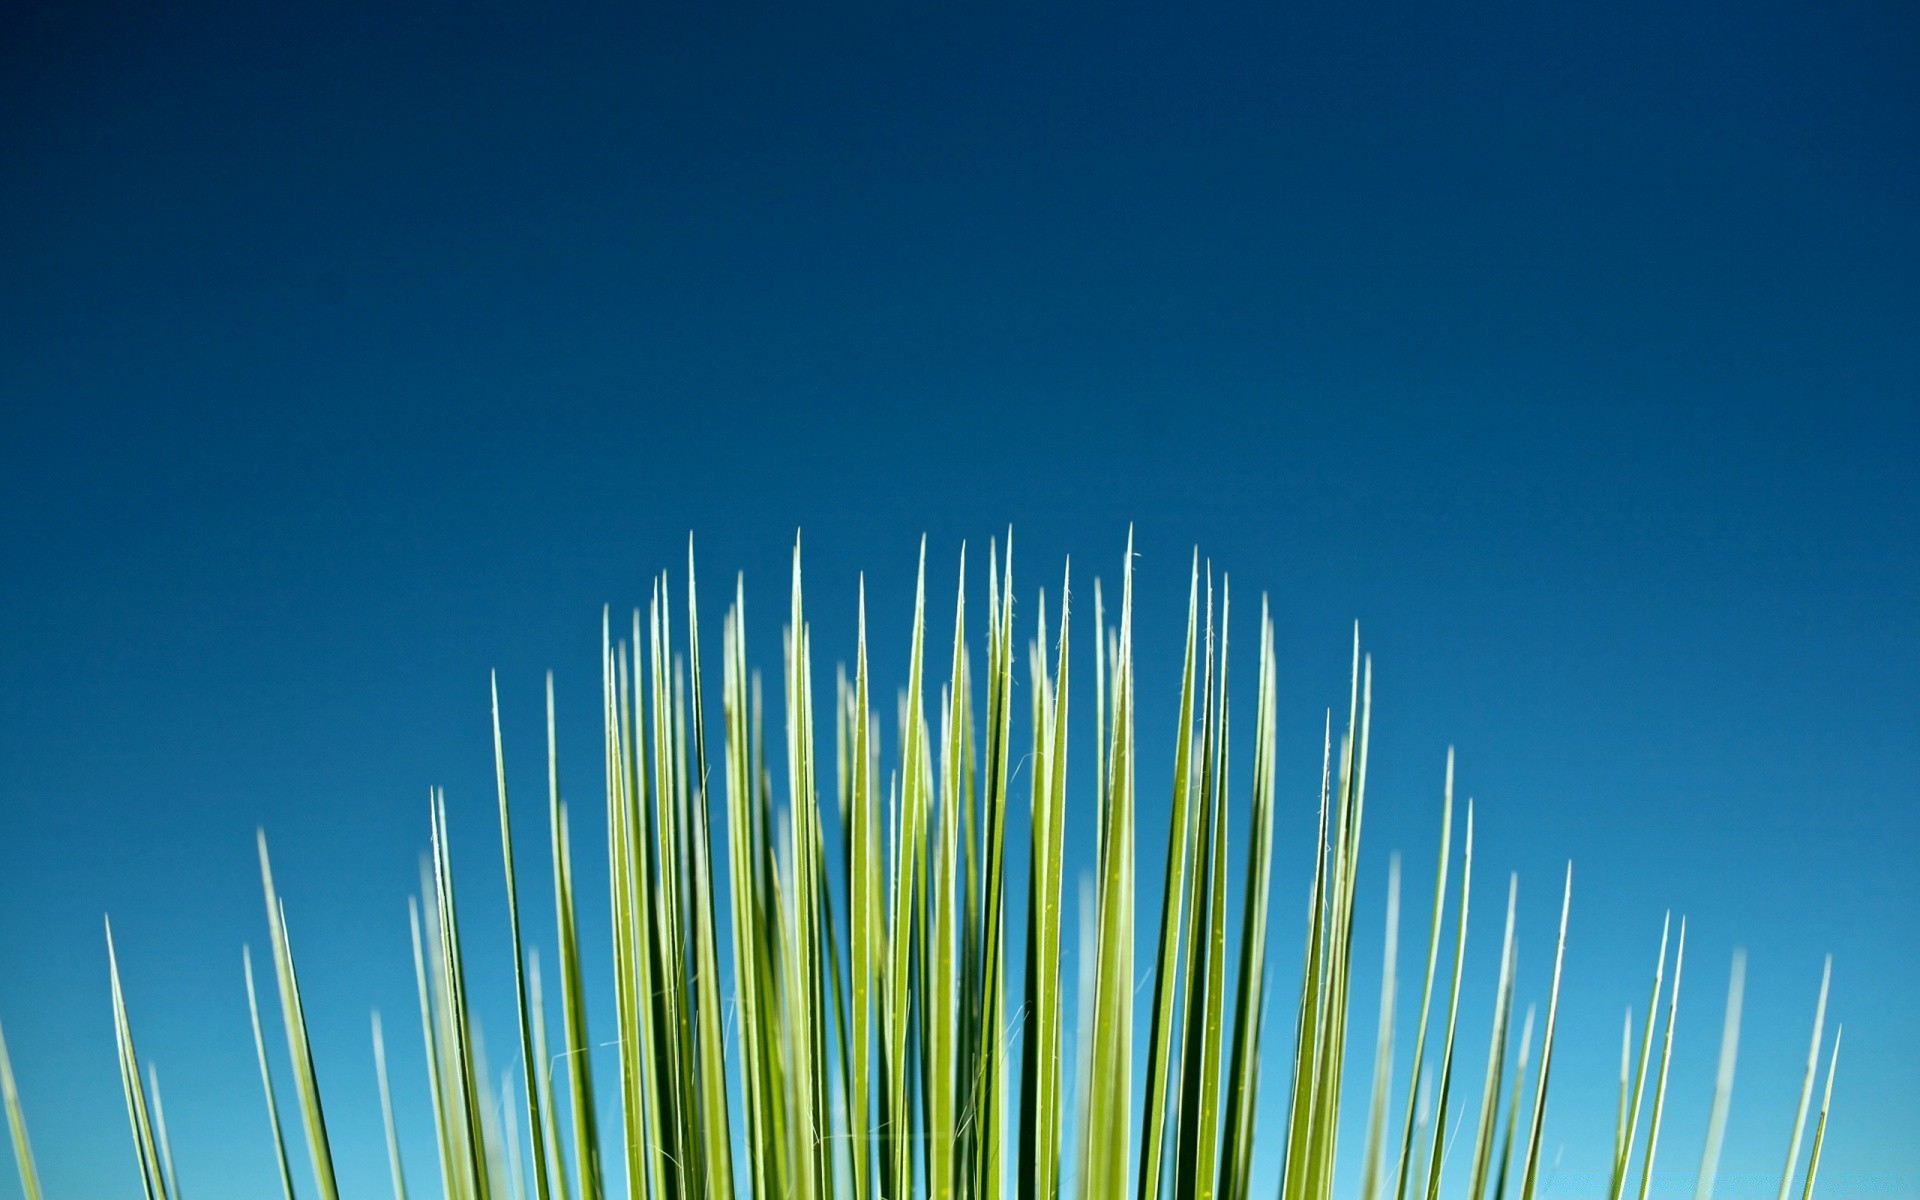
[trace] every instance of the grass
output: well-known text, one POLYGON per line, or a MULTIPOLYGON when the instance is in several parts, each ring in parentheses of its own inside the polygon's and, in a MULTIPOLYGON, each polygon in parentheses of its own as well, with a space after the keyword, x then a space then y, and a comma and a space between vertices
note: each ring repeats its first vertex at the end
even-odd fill
MULTIPOLYGON (((1269 884, 1275 807, 1276 645, 1264 602, 1258 623, 1251 729, 1230 720, 1228 586, 1193 562, 1163 880, 1151 941, 1137 941, 1134 644, 1130 545, 1114 622, 1095 583, 1090 621, 1074 609, 1070 568, 1053 607, 1041 591, 1021 675, 1011 540, 987 550, 984 658, 976 671, 963 552, 951 650, 931 705, 923 545, 905 687, 888 723, 871 693, 864 588, 852 674, 837 673, 832 712, 820 717, 796 543, 781 671, 782 741, 769 745, 762 678, 749 667, 743 588, 737 583, 720 631, 719 763, 714 764, 691 547, 682 636, 665 574, 627 632, 602 615, 603 714, 615 1028, 589 1031, 567 806, 561 799, 549 677, 547 798, 559 1015, 549 1020, 538 959, 525 946, 497 691, 493 735, 508 930, 483 952, 513 955, 520 1071, 489 1077, 472 1011, 443 795, 429 801, 430 862, 409 912, 438 1174, 431 1188, 401 1161, 379 1013, 372 1014, 373 1057, 395 1198, 432 1190, 450 1200, 751 1197, 964 1200, 1332 1198, 1348 1073, 1369 1071, 1359 1200, 1438 1200, 1454 1135, 1465 1134, 1462 1200, 1533 1200, 1538 1191, 1573 874, 1569 863, 1537 1062, 1532 1007, 1513 1046, 1516 881, 1511 879, 1480 1097, 1469 1115, 1459 1022, 1473 865, 1473 808, 1466 805, 1456 892, 1452 758, 1406 1093, 1392 1094, 1400 919, 1398 859, 1391 866, 1373 1063, 1348 1063, 1355 908, 1365 819, 1372 669, 1356 637, 1343 734, 1328 719, 1306 924, 1291 1021, 1266 1040, 1269 884), (1097 802, 1093 874, 1082 884, 1081 962, 1071 1053, 1061 968, 1063 855, 1068 791, 1090 783, 1097 802), (1075 654, 1092 656, 1094 762, 1068 770, 1075 654), (1033 847, 1023 902, 1009 903, 1008 822, 1025 819, 1033 847), (1254 1130, 1270 1124, 1282 1140, 1278 1175, 1252 1172, 1254 1130), (1284 1094, 1260 1096, 1260 1061, 1276 1045, 1290 1068, 1284 1094), (1236 901, 1229 831, 1236 802, 1249 805, 1236 901), (617 1077, 595 1080, 589 1047, 610 1037, 618 1046, 617 1077), (1025 961, 1009 963, 1008 922, 1025 919, 1025 961), (617 1105, 619 1141, 601 1144, 600 1105, 617 1105), (1067 1072, 1082 1083, 1071 1121, 1061 1100, 1067 1072), (1016 746, 1014 714, 1024 684, 1028 740, 1016 746), (1228 909, 1239 903, 1241 939, 1230 954, 1228 909)), ((258 855, 297 1132, 288 1138, 247 949, 243 972, 282 1195, 300 1195, 289 1140, 300 1142, 315 1197, 339 1197, 319 1073, 309 1044, 292 940, 262 833, 258 855)), ((1669 970, 1665 927, 1636 1051, 1632 1011, 1625 1020, 1609 1200, 1647 1199, 1663 1121, 1686 938, 1682 920, 1669 970)), ((143 1074, 108 926, 109 979, 129 1129, 147 1200, 181 1198, 155 1072, 143 1074)), ((1779 1194, 1811 1200, 1832 1097, 1837 1031, 1804 1174, 1797 1167, 1823 1044, 1825 976, 1779 1194)), ((1736 1060, 1744 962, 1736 955, 1697 1197, 1711 1196, 1736 1060)), ((0 1090, 27 1200, 42 1196, 2 1031, 0 1090)))

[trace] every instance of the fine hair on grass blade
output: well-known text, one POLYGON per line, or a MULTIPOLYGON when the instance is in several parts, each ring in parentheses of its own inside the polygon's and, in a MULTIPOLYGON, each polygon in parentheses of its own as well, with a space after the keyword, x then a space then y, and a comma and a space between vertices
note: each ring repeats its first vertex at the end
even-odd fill
POLYGON ((29 1140, 21 1103, 4 1035, 4 1030, 0 1028, 0 1098, 4 1103, 17 1168, 20 1176, 24 1200, 42 1200, 42 1192, 29 1140))
POLYGON ((1727 1001, 1712 1104, 1694 1200, 1709 1200, 1713 1191, 1722 1144, 1734 1077, 1738 1046, 1745 967, 1745 951, 1736 950, 1732 960, 1727 1001))

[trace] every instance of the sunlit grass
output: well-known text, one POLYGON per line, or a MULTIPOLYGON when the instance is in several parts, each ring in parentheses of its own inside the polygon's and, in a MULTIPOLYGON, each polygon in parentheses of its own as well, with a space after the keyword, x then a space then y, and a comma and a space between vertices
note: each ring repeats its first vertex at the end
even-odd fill
MULTIPOLYGON (((743 588, 737 582, 721 626, 718 737, 709 732, 698 608, 690 550, 683 630, 667 575, 619 633, 602 617, 604 765, 614 1028, 589 1031, 567 804, 561 800, 551 680, 547 681, 547 812, 560 1018, 549 1022, 538 959, 524 942, 497 690, 492 738, 508 924, 484 954, 511 953, 521 1068, 490 1079, 470 996, 444 799, 429 802, 429 864, 409 904, 438 1179, 413 1164, 412 1193, 453 1200, 600 1200, 612 1196, 1054 1200, 1331 1200, 1338 1146, 1355 1122, 1340 1110, 1355 1070, 1372 1080, 1360 1115, 1360 1200, 1439 1200, 1447 1148, 1459 1134, 1467 1155, 1463 1200, 1535 1200, 1558 1022, 1573 874, 1568 866, 1537 1059, 1532 1006, 1513 1040, 1516 881, 1511 878, 1485 1065, 1476 1090, 1466 1078, 1459 1025, 1474 853, 1474 810, 1466 805, 1454 886, 1454 796, 1450 757, 1433 898, 1405 1096, 1392 1089, 1400 978, 1399 864, 1388 875, 1384 958, 1372 1063, 1348 1063, 1371 710, 1371 665, 1355 637, 1343 733, 1328 720, 1300 973, 1286 992, 1292 1021, 1266 1038, 1269 883, 1275 809, 1276 649, 1264 603, 1258 620, 1251 725, 1236 724, 1227 671, 1231 592, 1195 558, 1174 734, 1169 837, 1158 909, 1142 913, 1136 889, 1138 811, 1131 547, 1122 574, 1117 622, 1094 584, 1090 618, 1076 605, 1070 569, 1053 604, 1040 591, 1026 640, 1015 630, 1011 544, 987 552, 983 661, 976 673, 963 553, 950 654, 929 660, 923 550, 910 635, 907 678, 895 705, 876 704, 863 589, 854 664, 837 672, 830 715, 817 719, 811 637, 795 545, 779 706, 782 731, 769 743, 762 678, 749 665, 743 588), (1064 846, 1093 838, 1091 875, 1082 884, 1078 1017, 1070 1024, 1062 977, 1064 846), (1076 655, 1090 656, 1093 762, 1069 768, 1076 655), (1025 820, 1032 849, 1023 902, 1005 855, 1010 821, 1025 820), (1278 1171, 1260 1178, 1251 1169, 1255 1128, 1278 1129, 1278 1171), (1262 1054, 1281 1046, 1289 1082, 1277 1097, 1259 1095, 1262 1054), (1098 817, 1088 829, 1068 828, 1070 792, 1091 786, 1098 817), (617 1045, 618 1072, 595 1079, 589 1049, 617 1045), (1227 834, 1244 802, 1249 845, 1237 857, 1227 834), (602 1146, 601 1106, 617 1106, 618 1144, 602 1146), (1149 920, 1151 962, 1135 964, 1136 920, 1149 920), (1009 961, 1009 921, 1025 921, 1023 961, 1009 961), (1229 906, 1238 903, 1238 954, 1229 953, 1229 906), (1024 686, 1026 743, 1014 744, 1024 686)), ((1669 976, 1666 926, 1637 1040, 1630 1010, 1624 1028, 1608 1200, 1624 1200, 1638 1159, 1638 1200, 1647 1200, 1665 1109, 1687 926, 1680 922, 1669 976)), ((321 1080, 309 1039, 285 910, 275 889, 264 833, 259 863, 294 1106, 316 1196, 338 1200, 321 1080)), ((109 928, 107 960, 119 1059, 135 1159, 148 1200, 182 1196, 155 1073, 142 1073, 109 928)), ((1828 983, 1824 976, 1779 1198, 1811 1199, 1832 1097, 1837 1033, 1804 1175, 1798 1156, 1819 1067, 1828 983)), ((1736 956, 1696 1197, 1712 1194, 1739 1039, 1743 962, 1736 956)), ((253 1035, 283 1196, 298 1189, 262 1024, 250 950, 242 956, 253 1035)), ((374 1071, 396 1200, 407 1200, 380 1016, 371 1019, 374 1071)), ((27 1200, 41 1200, 15 1077, 0 1036, 0 1087, 27 1200)))

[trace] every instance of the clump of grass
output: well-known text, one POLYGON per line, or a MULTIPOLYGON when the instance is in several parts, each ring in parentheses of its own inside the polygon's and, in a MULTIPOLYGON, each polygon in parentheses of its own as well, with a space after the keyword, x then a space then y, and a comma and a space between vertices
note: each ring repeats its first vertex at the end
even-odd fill
MULTIPOLYGON (((496 688, 493 739, 508 930, 484 952, 512 954, 521 1071, 490 1077, 470 1000, 444 794, 429 796, 430 859, 409 914, 440 1194, 451 1200, 747 1197, 963 1200, 1133 1198, 1331 1200, 1348 1062, 1353 931, 1365 817, 1372 667, 1355 636, 1343 734, 1327 726, 1304 942, 1287 1054, 1290 1085, 1268 1104, 1283 1140, 1278 1178, 1255 1178, 1275 800, 1276 645, 1264 602, 1258 623, 1249 768, 1236 765, 1228 681, 1229 588, 1193 561, 1164 871, 1146 987, 1137 986, 1135 658, 1130 544, 1113 622, 1094 583, 1090 651, 1078 652, 1070 569, 1052 609, 1041 591, 1024 657, 1027 742, 1014 744, 1021 666, 1010 541, 988 546, 983 660, 976 671, 963 552, 950 652, 931 706, 923 544, 904 688, 889 725, 873 696, 863 588, 853 673, 838 672, 831 713, 820 718, 797 543, 782 651, 782 740, 770 747, 762 678, 749 667, 743 587, 737 582, 720 630, 719 764, 714 769, 691 546, 682 637, 667 575, 621 633, 603 613, 602 689, 615 1028, 588 1032, 568 811, 559 786, 551 676, 547 684, 547 798, 560 1019, 549 1022, 538 961, 525 944, 496 688), (1092 779, 1094 867, 1083 887, 1078 1015, 1070 1064, 1061 970, 1063 853, 1069 790, 1092 779), (1068 774, 1075 653, 1092 656, 1094 762, 1068 774), (1237 959, 1227 949, 1235 797, 1249 804, 1237 959), (1010 822, 1025 819, 1032 842, 1023 904, 1005 863, 1010 822), (595 1081, 589 1048, 609 1037, 618 1047, 615 1079, 595 1081), (602 1147, 600 1104, 617 1104, 620 1139, 602 1147), (1025 961, 1009 963, 1008 922, 1025 919, 1025 961), (1135 1053, 1145 1065, 1140 1121, 1133 1123, 1135 1053), (1081 1083, 1072 1122, 1061 1097, 1069 1070, 1081 1083)), ((1391 1096, 1400 914, 1398 858, 1388 871, 1385 949, 1359 1191, 1362 1200, 1439 1200, 1447 1146, 1467 1133, 1466 1200, 1535 1200, 1573 884, 1570 863, 1536 1066, 1531 1006, 1513 1049, 1516 880, 1511 877, 1484 1075, 1469 1127, 1456 1062, 1473 862, 1473 807, 1466 805, 1456 893, 1452 755, 1443 790, 1439 857, 1406 1095, 1391 1096), (1444 1018, 1429 1038, 1440 979, 1446 979, 1444 1018), (1441 931, 1451 918, 1455 935, 1443 968, 1441 931)), ((1686 932, 1681 921, 1669 979, 1665 926, 1637 1051, 1627 1013, 1608 1200, 1624 1198, 1646 1109, 1637 1197, 1647 1199, 1663 1119, 1686 932), (1665 995, 1658 1065, 1651 1052, 1665 995)), ((262 834, 259 857, 273 967, 298 1119, 317 1196, 337 1200, 332 1148, 288 930, 262 834)), ((109 929, 110 988, 130 1131, 148 1200, 181 1196, 153 1069, 143 1080, 109 929)), ((1743 973, 1736 956, 1697 1197, 1710 1196, 1733 1076, 1743 973)), ((247 950, 242 957, 255 1046, 284 1197, 297 1192, 247 950)), ((373 1058, 395 1198, 410 1195, 395 1128, 383 1033, 373 1014, 373 1058)), ((1825 977, 1779 1197, 1793 1182, 1823 1040, 1825 977)), ((3 1037, 0 1087, 28 1200, 41 1196, 3 1037)), ((1800 1196, 1811 1200, 1832 1094, 1837 1036, 1800 1196)))

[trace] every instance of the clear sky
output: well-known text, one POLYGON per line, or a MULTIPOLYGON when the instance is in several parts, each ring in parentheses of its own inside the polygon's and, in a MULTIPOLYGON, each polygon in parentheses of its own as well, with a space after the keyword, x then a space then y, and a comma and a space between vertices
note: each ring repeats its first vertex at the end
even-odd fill
MULTIPOLYGON (((500 670, 513 778, 538 796, 541 672, 556 671, 565 777, 582 813, 596 809, 599 608, 643 602, 650 571, 679 567, 692 530, 712 597, 744 569, 760 665, 775 671, 788 548, 802 528, 821 671, 850 653, 857 572, 866 570, 881 679, 900 682, 920 535, 942 626, 957 553, 1014 525, 1024 611, 1073 554, 1077 595, 1116 577, 1129 522, 1137 528, 1145 826, 1163 821, 1180 629, 1191 548, 1233 576, 1242 649, 1262 590, 1279 623, 1283 805, 1273 883, 1278 992, 1292 986, 1324 709, 1344 703, 1350 622, 1359 619, 1378 674, 1361 959, 1371 964, 1389 850, 1404 850, 1409 897, 1429 887, 1444 750, 1454 744, 1479 832, 1465 1040, 1476 1087, 1506 873, 1521 874, 1522 997, 1543 1002, 1563 862, 1576 872, 1545 1185, 1588 1196, 1610 1141, 1621 1009, 1643 1004, 1663 912, 1689 916, 1689 951, 1664 1163, 1677 1195, 1697 1163, 1730 954, 1750 952, 1747 1019, 1720 1195, 1773 1195, 1824 954, 1835 955, 1831 1016, 1847 1028, 1823 1175, 1825 1196, 1920 1196, 1920 634, 1920 72, 1920 9, 1909 3, 1536 3, 1094 7, 844 6, 808 13, 712 5, 10 5, 0 17, 0 1006, 50 1198, 129 1195, 137 1185, 114 1065, 101 914, 112 913, 142 1052, 159 1066, 183 1184, 195 1198, 260 1197, 275 1186, 240 982, 240 944, 265 942, 252 831, 272 838, 349 1191, 385 1187, 365 1017, 386 1011, 417 1186, 431 1179, 405 923, 430 784, 447 787, 487 1027, 511 1044, 486 721, 486 672, 500 670)), ((1154 894, 1159 839, 1143 834, 1143 893, 1154 894)))

